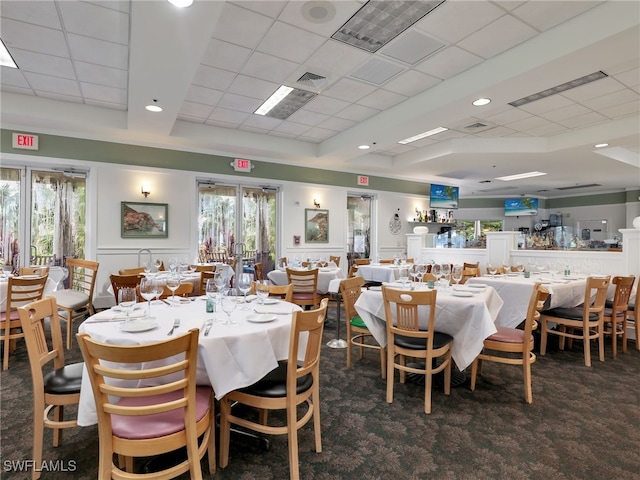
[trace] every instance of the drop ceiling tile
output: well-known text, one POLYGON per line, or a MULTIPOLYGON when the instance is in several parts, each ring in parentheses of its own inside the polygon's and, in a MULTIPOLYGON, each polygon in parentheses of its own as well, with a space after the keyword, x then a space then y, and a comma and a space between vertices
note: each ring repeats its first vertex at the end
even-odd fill
POLYGON ((265 135, 268 134, 269 130, 267 129, 263 129, 242 124, 238 128, 239 130, 254 133, 265 135))
POLYGON ((582 103, 587 100, 595 98, 610 93, 618 91, 624 88, 624 85, 614 79, 607 77, 563 92, 562 95, 576 102, 582 103))
POLYGON ((588 108, 598 111, 605 108, 617 106, 624 103, 638 101, 639 95, 631 89, 626 88, 598 97, 580 102, 580 103, 588 108))
POLYGON ((216 107, 208 119, 212 121, 223 122, 229 124, 237 125, 242 123, 248 118, 250 114, 242 112, 235 110, 231 110, 224 108, 216 107))
POLYGON ((273 23, 273 19, 268 17, 245 9, 229 3, 224 6, 212 37, 252 49, 258 46, 260 41, 273 23))
POLYGON ((268 131, 272 130, 280 124, 282 120, 272 117, 261 115, 250 115, 243 123, 243 127, 251 127, 263 129, 268 131))
POLYGON ((334 115, 350 105, 350 103, 322 95, 318 95, 308 102, 303 108, 310 111, 327 115, 334 115))
POLYGON ((554 110, 572 105, 574 102, 561 95, 553 95, 548 97, 516 107, 532 114, 537 115, 554 110))
POLYGON ((101 101, 108 103, 127 104, 127 90, 110 87, 102 85, 98 85, 89 83, 80 83, 80 85, 83 97, 101 101))
POLYGON ((476 137, 493 138, 506 137, 515 133, 516 133, 517 129, 514 129, 502 126, 498 126, 487 130, 481 131, 475 134, 476 137))
POLYGON ((229 93, 225 93, 218 103, 218 106, 222 108, 253 114, 254 111, 260 106, 261 102, 260 100, 244 96, 229 93))
POLYGON ((413 96, 441 82, 440 80, 429 75, 414 70, 410 70, 399 74, 384 85, 385 90, 409 97, 413 96))
POLYGON ((551 122, 547 122, 547 123, 538 127, 533 128, 524 132, 528 135, 536 137, 541 137, 557 135, 557 134, 565 132, 569 129, 561 125, 551 122))
POLYGON ((204 65, 200 65, 197 70, 193 80, 192 84, 195 85, 207 88, 225 91, 231 84, 236 75, 232 72, 204 65))
POLYGON ((81 93, 78 84, 75 80, 71 80, 28 72, 24 72, 25 77, 29 83, 36 92, 45 93, 43 92, 56 93, 61 95, 70 96, 81 97, 81 93))
POLYGON ((546 1, 529 1, 511 11, 516 17, 540 31, 544 31, 550 28, 566 21, 596 6, 602 2, 592 1, 556 1, 552 2, 546 1))
POLYGON ((416 28, 425 32, 430 35, 434 35, 452 44, 456 43, 502 16, 505 12, 489 2, 471 1, 446 1, 427 15, 416 24, 416 28))
MULTIPOLYGON (((1 6, 1 14, 3 18, 2 25, 4 30, 4 19, 11 19, 46 27, 61 30, 62 28, 58 15, 55 4, 52 0, 46 1, 26 1, 22 0, 14 1, 7 1, 3 0, 1 6)), ((5 33, 2 34, 4 39, 5 33)))
POLYGON ((270 135, 283 138, 294 139, 298 136, 296 135, 295 135, 283 132, 280 132, 276 130, 273 130, 269 132, 269 136, 270 135))
POLYGON ((257 79, 243 75, 238 75, 229 87, 228 92, 246 96, 248 97, 260 99, 261 101, 265 100, 277 90, 280 84, 257 79))
POLYGON ((78 60, 123 70, 127 70, 129 65, 128 46, 119 44, 72 34, 68 34, 69 49, 73 58, 78 60))
POLYGON ((329 40, 322 45, 305 63, 309 71, 328 72, 332 72, 336 78, 345 75, 351 71, 354 65, 361 65, 371 54, 344 44, 334 40, 329 40))
POLYGON ((370 58, 363 64, 357 67, 349 73, 349 77, 354 79, 372 84, 376 86, 380 86, 406 69, 406 68, 398 64, 387 61, 375 56, 370 58))
POLYGON ((376 87, 365 83, 347 78, 342 78, 335 83, 323 92, 325 95, 349 102, 355 102, 372 92, 376 89, 376 87))
POLYGON ((11 86, 25 88, 31 88, 20 70, 12 68, 4 67, 0 67, 0 85, 5 86, 11 86))
POLYGON ((428 58, 415 67, 416 69, 439 79, 448 79, 482 62, 482 58, 459 48, 456 46, 450 46, 428 58))
POLYGON ((230 71, 239 71, 245 64, 251 53, 251 49, 236 45, 216 39, 211 39, 201 61, 201 64, 230 71))
POLYGON ((610 118, 620 118, 625 117, 631 115, 636 115, 640 114, 640 103, 637 99, 626 103, 611 107, 601 109, 600 112, 603 115, 610 118))
POLYGON ((569 118, 590 113, 592 111, 587 108, 581 105, 574 104, 562 108, 540 114, 540 116, 551 121, 562 123, 561 121, 569 118))
POLYGON ((249 58, 240 73, 253 77, 259 78, 280 84, 284 82, 298 66, 296 63, 259 52, 254 52, 249 58))
POLYGON ((128 86, 128 72, 125 70, 117 69, 78 61, 74 62, 78 80, 80 81, 108 86, 116 88, 126 89, 128 86))
POLYGON ((357 123, 350 120, 335 117, 331 117, 317 126, 324 128, 335 131, 342 131, 346 130, 357 123))
POLYGON ((381 111, 364 106, 354 104, 347 107, 338 113, 336 117, 342 118, 358 122, 362 121, 379 113, 381 111))
POLYGON ((318 127, 313 127, 306 132, 300 137, 307 139, 311 139, 324 140, 333 136, 337 133, 332 130, 325 129, 318 127))
POLYGON ((36 95, 38 96, 60 101, 65 102, 77 103, 78 104, 84 103, 82 97, 79 96, 60 94, 49 91, 36 91, 36 95))
POLYGON ((489 121, 498 125, 502 125, 520 120, 531 117, 529 113, 518 109, 514 107, 509 110, 493 115, 489 116, 483 118, 489 121))
POLYGON ((84 103, 87 105, 91 105, 101 107, 108 108, 114 110, 126 111, 128 107, 127 103, 122 104, 118 104, 100 101, 100 100, 89 99, 85 99, 84 103))
POLYGON ((511 48, 535 36, 538 32, 522 22, 508 15, 505 15, 481 30, 471 35, 458 43, 459 46, 483 58, 490 58, 511 48))
POLYGON ((504 124, 509 128, 513 130, 521 132, 525 132, 529 131, 534 128, 541 127, 549 122, 547 120, 540 117, 535 116, 532 116, 516 121, 504 124))
POLYGON ((637 87, 640 83, 640 67, 635 67, 615 75, 616 79, 625 85, 629 87, 637 87))
POLYGON ((63 23, 67 32, 98 39, 123 45, 128 45, 129 41, 129 15, 121 12, 84 2, 76 2, 60 1, 56 3, 59 7, 63 23))
POLYGON ((595 124, 603 122, 607 120, 607 117, 596 112, 590 112, 583 115, 580 115, 557 121, 561 124, 569 128, 577 128, 595 124))
POLYGON ((35 94, 31 88, 25 87, 21 87, 3 83, 0 86, 0 91, 5 92, 16 93, 26 95, 34 96, 35 94))
POLYGON ((239 1, 229 2, 229 3, 235 4, 241 7, 267 16, 272 18, 276 18, 286 4, 286 1, 280 1, 272 0, 268 1, 260 0, 243 0, 239 1))
POLYGON ((292 122, 310 126, 315 126, 329 118, 327 115, 325 115, 300 109, 288 117, 288 121, 292 122))
POLYGON ((129 13, 131 8, 130 4, 130 0, 90 0, 89 3, 91 3, 122 12, 129 13))
POLYGON ((299 63, 303 62, 326 41, 326 38, 320 36, 281 22, 276 22, 267 33, 257 49, 260 51, 278 57, 287 59, 299 63))
POLYGON ((410 144, 404 146, 408 147, 412 147, 412 149, 417 149, 421 148, 438 143, 438 140, 435 140, 429 137, 428 138, 424 138, 413 142, 410 144))
POLYGON ((3 18, 0 24, 0 30, 2 33, 2 39, 9 50, 13 48, 20 48, 26 50, 63 57, 70 58, 69 52, 63 32, 61 31, 3 18))
POLYGON ((217 121, 208 119, 210 120, 205 121, 205 124, 211 126, 221 127, 222 128, 235 130, 239 128, 239 124, 229 123, 221 121, 217 121))
POLYGON ((443 42, 435 39, 416 29, 411 29, 406 31, 381 48, 377 53, 405 63, 410 65, 414 65, 431 55, 445 46, 443 42))
POLYGON ((224 92, 219 90, 211 89, 195 85, 191 85, 185 100, 192 103, 196 103, 206 105, 213 106, 217 105, 224 92))
POLYGON ((380 88, 359 100, 357 103, 369 107, 380 110, 385 110, 407 99, 407 97, 380 88))
POLYGON ((210 116, 213 111, 213 106, 207 105, 185 101, 183 103, 179 112, 179 116, 185 116, 200 119, 206 119, 210 116))
POLYGON ((310 126, 292 122, 286 120, 281 122, 278 126, 274 128, 274 131, 289 134, 293 136, 297 136, 302 134, 311 128, 310 126))
POLYGON ((11 53, 16 63, 21 71, 27 71, 71 79, 75 79, 75 73, 72 62, 69 58, 60 57, 38 53, 20 49, 14 48, 11 53))

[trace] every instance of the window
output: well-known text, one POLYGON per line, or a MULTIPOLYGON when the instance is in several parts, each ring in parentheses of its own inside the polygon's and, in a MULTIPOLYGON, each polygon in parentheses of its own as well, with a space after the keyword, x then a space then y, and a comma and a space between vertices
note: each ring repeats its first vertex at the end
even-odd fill
POLYGON ((349 251, 348 256, 350 267, 354 258, 370 258, 371 242, 371 216, 372 198, 368 196, 352 195, 348 195, 347 199, 348 219, 348 243, 349 251))

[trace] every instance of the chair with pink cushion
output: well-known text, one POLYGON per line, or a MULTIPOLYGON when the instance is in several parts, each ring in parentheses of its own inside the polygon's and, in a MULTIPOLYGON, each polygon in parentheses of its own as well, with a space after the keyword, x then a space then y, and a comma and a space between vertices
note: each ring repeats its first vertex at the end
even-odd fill
POLYGON ((192 329, 188 333, 163 342, 143 345, 114 345, 97 342, 86 334, 77 334, 78 340, 90 378, 98 416, 99 450, 98 478, 145 478, 173 478, 188 472, 191 479, 202 479, 201 460, 207 452, 210 474, 215 473, 215 420, 212 388, 208 386, 196 386, 196 373, 199 329, 192 329), (186 446, 187 458, 176 464, 154 474, 136 472, 134 458, 145 458, 170 453, 186 446), (114 454, 118 455, 118 466, 113 461, 114 454))
POLYGON ((522 365, 523 372, 526 403, 532 404, 531 365, 536 361, 536 356, 533 352, 534 340, 532 333, 537 327, 537 321, 540 316, 540 310, 550 293, 540 284, 536 284, 531 295, 523 330, 522 329, 497 326, 497 332, 484 340, 483 350, 472 363, 470 389, 475 390, 477 374, 481 372, 483 360, 499 363, 514 365, 522 365))
POLYGON ((286 270, 288 283, 293 285, 293 295, 292 302, 304 308, 308 306, 314 309, 318 308, 321 297, 317 292, 318 276, 318 268, 301 270, 288 268, 286 270))

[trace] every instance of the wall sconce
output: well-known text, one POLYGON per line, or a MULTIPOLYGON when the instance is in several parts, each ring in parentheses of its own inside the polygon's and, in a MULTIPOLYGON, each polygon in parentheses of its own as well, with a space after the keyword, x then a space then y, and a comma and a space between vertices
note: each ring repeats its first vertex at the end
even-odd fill
POLYGON ((143 184, 142 186, 141 184, 141 192, 144 196, 146 199, 150 194, 150 187, 147 185, 143 184))
POLYGON ((321 207, 321 205, 318 200, 314 198, 313 203, 315 207, 315 208, 320 209, 321 207))

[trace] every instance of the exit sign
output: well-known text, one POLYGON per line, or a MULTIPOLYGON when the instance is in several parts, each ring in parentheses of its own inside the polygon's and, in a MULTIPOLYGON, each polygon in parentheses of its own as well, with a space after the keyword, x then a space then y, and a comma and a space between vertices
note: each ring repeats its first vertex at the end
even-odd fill
POLYGON ((18 133, 13 133, 13 137, 12 144, 13 148, 18 149, 38 150, 38 136, 34 135, 18 133))
POLYGON ((359 175, 357 178, 357 184, 360 186, 369 186, 369 178, 370 177, 366 176, 359 175))
POLYGON ((252 165, 250 160, 246 159, 240 159, 236 158, 233 163, 232 165, 235 171, 240 172, 250 172, 252 168, 252 165))

